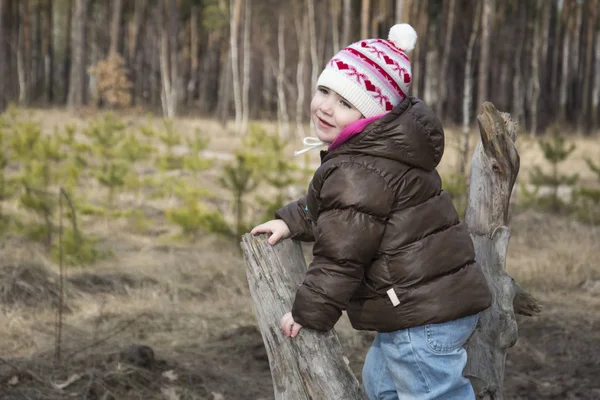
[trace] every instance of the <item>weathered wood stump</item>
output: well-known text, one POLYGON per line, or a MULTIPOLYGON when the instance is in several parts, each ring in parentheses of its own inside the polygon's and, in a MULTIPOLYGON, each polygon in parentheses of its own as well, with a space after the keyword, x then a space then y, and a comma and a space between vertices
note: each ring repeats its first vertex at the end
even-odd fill
POLYGON ((278 328, 281 317, 291 310, 296 291, 303 280, 307 268, 299 241, 284 240, 273 246, 267 243, 267 235, 254 236, 246 233, 242 239, 242 247, 246 261, 246 270, 251 294, 258 323, 268 356, 276 400, 356 400, 364 398, 359 383, 348 365, 335 330, 323 333, 312 330, 305 329, 295 338, 286 338, 278 328))
POLYGON ((503 399, 503 390, 504 368, 507 350, 515 344, 518 334, 515 313, 530 315, 541 312, 541 308, 535 299, 523 290, 506 272, 506 257, 510 233, 507 227, 510 196, 519 170, 519 156, 514 144, 517 137, 517 125, 509 114, 499 112, 492 103, 485 102, 478 117, 481 139, 473 153, 468 204, 465 217, 475 247, 476 257, 483 269, 493 294, 493 305, 482 313, 477 329, 467 344, 468 363, 464 373, 471 380, 478 399, 503 399))

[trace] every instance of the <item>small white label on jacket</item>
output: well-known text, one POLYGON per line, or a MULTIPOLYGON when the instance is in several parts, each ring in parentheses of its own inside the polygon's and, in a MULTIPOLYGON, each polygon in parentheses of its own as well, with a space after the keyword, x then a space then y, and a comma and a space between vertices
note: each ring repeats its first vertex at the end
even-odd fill
POLYGON ((393 288, 392 288, 388 290, 387 293, 394 307, 400 304, 400 302, 393 288))

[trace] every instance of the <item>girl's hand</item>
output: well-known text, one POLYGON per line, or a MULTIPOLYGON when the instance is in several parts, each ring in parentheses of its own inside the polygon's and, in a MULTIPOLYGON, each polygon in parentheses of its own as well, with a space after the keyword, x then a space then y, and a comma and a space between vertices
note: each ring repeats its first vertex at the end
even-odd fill
POLYGON ((272 233, 268 240, 269 244, 273 245, 277 243, 280 239, 284 239, 290 237, 291 233, 287 225, 283 220, 279 219, 275 219, 264 223, 253 228, 251 232, 254 236, 260 233, 272 233))
POLYGON ((287 337, 291 337, 293 338, 297 336, 299 332, 303 327, 299 324, 295 322, 292 316, 291 312, 287 312, 282 318, 280 322, 280 328, 282 332, 287 337))

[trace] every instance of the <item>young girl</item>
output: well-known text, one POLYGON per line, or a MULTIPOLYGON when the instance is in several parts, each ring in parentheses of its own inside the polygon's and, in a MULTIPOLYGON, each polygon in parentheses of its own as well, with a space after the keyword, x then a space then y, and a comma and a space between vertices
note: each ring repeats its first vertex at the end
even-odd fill
POLYGON ((378 331, 368 352, 363 370, 363 383, 370 399, 475 399, 471 383, 461 374, 468 358, 464 346, 476 326, 479 312, 491 305, 491 295, 481 268, 474 260, 474 249, 466 225, 461 222, 447 192, 441 190, 441 179, 435 169, 444 153, 444 135, 440 121, 421 100, 407 96, 411 81, 411 68, 407 53, 414 48, 417 36, 411 25, 399 24, 391 28, 388 40, 368 39, 352 44, 333 57, 319 77, 317 91, 311 102, 311 114, 319 141, 306 143, 309 150, 328 143, 328 151, 321 152, 321 164, 310 183, 307 196, 285 206, 276 213, 276 219, 254 227, 252 234, 270 233, 269 242, 274 244, 283 237, 314 242, 313 259, 297 292, 291 312, 281 318, 280 328, 287 337, 295 337, 303 327, 322 331, 331 330, 345 309, 355 329, 378 331))

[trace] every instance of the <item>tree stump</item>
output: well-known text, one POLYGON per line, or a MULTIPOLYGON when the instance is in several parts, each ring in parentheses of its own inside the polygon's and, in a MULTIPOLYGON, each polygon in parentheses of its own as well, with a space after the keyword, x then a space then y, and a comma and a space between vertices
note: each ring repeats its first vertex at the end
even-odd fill
POLYGON ((286 338, 278 328, 281 317, 291 310, 296 291, 303 280, 307 269, 300 243, 292 240, 283 240, 272 247, 267 241, 267 235, 254 236, 245 233, 241 245, 245 256, 247 277, 258 323, 268 356, 276 400, 357 400, 365 398, 343 352, 335 330, 322 333, 307 329, 294 338, 286 338))
POLYGON ((517 125, 509 114, 499 112, 491 102, 484 102, 478 120, 481 138, 476 148, 472 160, 468 205, 465 216, 475 248, 476 259, 482 267, 493 294, 493 306, 482 312, 477 329, 467 344, 468 360, 464 373, 471 381, 478 399, 503 399, 503 390, 504 368, 507 350, 515 344, 518 336, 515 312, 525 315, 532 315, 540 312, 541 308, 535 299, 523 290, 506 272, 506 257, 510 233, 507 227, 510 196, 519 170, 519 156, 514 144, 517 137, 517 125))

